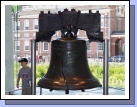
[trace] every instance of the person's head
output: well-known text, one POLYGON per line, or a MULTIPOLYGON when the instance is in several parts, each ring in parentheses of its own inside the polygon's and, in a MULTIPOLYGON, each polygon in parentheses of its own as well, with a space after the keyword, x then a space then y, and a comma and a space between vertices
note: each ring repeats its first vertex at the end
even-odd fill
POLYGON ((20 62, 22 67, 26 67, 28 63, 28 60, 26 58, 23 58, 17 62, 20 62))

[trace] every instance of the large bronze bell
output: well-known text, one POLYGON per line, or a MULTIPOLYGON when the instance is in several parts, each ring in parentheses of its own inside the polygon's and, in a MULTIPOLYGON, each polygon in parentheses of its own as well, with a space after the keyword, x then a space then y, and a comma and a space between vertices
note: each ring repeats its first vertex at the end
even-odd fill
POLYGON ((91 74, 88 64, 87 57, 86 42, 83 40, 68 38, 60 38, 60 39, 52 41, 51 59, 49 68, 45 77, 40 80, 38 84, 38 86, 42 87, 43 88, 47 88, 51 90, 81 90, 93 88, 101 86, 101 85, 97 79, 91 74))
MULTIPOLYGON (((76 34, 77 32, 76 28, 77 27, 70 24, 68 25, 62 25, 64 26, 62 32, 62 37, 52 41, 51 56, 50 64, 47 72, 45 76, 38 82, 38 86, 44 88, 50 89, 50 91, 55 90, 66 90, 66 94, 69 94, 69 90, 81 90, 84 92, 85 89, 89 89, 102 86, 98 80, 98 79, 94 77, 89 68, 87 58, 87 52, 86 41, 81 39, 77 38, 76 34), (71 32, 74 31, 73 33, 71 32)), ((44 40, 48 40, 46 39, 48 38, 44 39, 44 36, 50 35, 53 32, 50 32, 46 35, 45 33, 42 37, 40 34, 41 34, 39 31, 39 36, 37 36, 37 40, 40 40, 40 36, 44 40)), ((94 35, 93 34, 91 38, 95 39, 94 35)), ((87 32, 87 36, 91 34, 87 32)), ((66 17, 69 17, 69 13, 68 16, 66 17)), ((77 13, 73 14, 74 15, 77 13)), ((39 22, 41 21, 40 19, 39 22)))

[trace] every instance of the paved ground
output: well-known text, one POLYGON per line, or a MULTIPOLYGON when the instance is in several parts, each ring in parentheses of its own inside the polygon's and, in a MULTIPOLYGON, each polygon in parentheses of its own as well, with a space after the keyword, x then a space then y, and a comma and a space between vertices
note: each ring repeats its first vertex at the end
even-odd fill
MULTIPOLYGON (((80 91, 82 90, 71 90, 69 91, 69 95, 102 95, 103 93, 103 89, 101 88, 95 88, 93 89, 89 89, 85 90, 85 92, 80 91)), ((65 95, 65 91, 63 90, 54 90, 51 92, 47 89, 42 89, 42 95, 65 95)), ((125 90, 123 89, 119 89, 109 88, 109 95, 125 95, 125 90)), ((38 87, 36 87, 36 95, 40 95, 40 88, 38 87)), ((17 90, 19 91, 15 91, 15 95, 21 95, 21 90, 17 90)))

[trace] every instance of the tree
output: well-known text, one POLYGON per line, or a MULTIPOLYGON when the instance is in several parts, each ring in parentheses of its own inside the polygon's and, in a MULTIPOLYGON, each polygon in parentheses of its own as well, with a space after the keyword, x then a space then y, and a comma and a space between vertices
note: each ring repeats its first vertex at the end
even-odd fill
MULTIPOLYGON (((18 21, 18 12, 20 11, 21 7, 20 5, 12 5, 12 15, 14 19, 13 18, 14 22, 14 32, 16 32, 17 30, 17 35, 18 37, 18 30, 15 29, 17 29, 18 21)), ((14 50, 14 55, 16 55, 18 53, 15 54, 15 40, 16 42, 15 37, 13 43, 14 41, 13 45, 14 44, 13 52, 14 50)), ((16 59, 17 62, 17 57, 15 57, 16 59)))
POLYGON ((21 7, 20 5, 12 5, 12 13, 14 20, 14 31, 16 31, 16 27, 17 23, 18 19, 17 21, 18 17, 18 12, 20 11, 21 7))

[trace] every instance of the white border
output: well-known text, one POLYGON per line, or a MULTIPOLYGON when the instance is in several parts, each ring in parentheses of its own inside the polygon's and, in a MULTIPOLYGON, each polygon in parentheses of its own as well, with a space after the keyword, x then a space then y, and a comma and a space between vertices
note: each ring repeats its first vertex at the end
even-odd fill
MULTIPOLYGON (((1 72, 1 98, 4 99, 37 99, 73 99, 71 98, 76 99, 129 99, 129 1, 115 1, 117 2, 111 1, 101 1, 103 2, 97 1, 70 1, 50 1, 28 1, 23 2, 19 1, 11 1, 5 2, 7 1, 2 1, 1 10, 2 10, 1 13, 3 17, 1 17, 3 22, 5 22, 5 5, 31 5, 29 4, 36 5, 34 4, 40 5, 44 4, 49 5, 66 5, 64 4, 70 5, 74 4, 78 5, 82 4, 83 5, 90 5, 88 4, 97 5, 102 5, 104 3, 106 5, 125 5, 125 24, 125 34, 126 36, 125 41, 126 45, 125 56, 126 56, 125 63, 126 64, 125 69, 125 79, 126 77, 125 84, 125 95, 95 95, 93 98, 93 95, 89 96, 85 95, 53 95, 55 96, 47 95, 42 96, 36 95, 38 96, 33 95, 23 96, 15 95, 9 96, 11 95, 5 95, 5 84, 2 83, 5 83, 5 72, 1 72)), ((3 67, 1 71, 5 71, 5 62, 4 64, 5 58, 5 45, 2 45, 2 52, 3 56, 1 60, 3 60, 3 62, 1 66, 3 67)), ((2 23, 1 26, 2 35, 5 35, 5 23, 2 23)), ((2 44, 5 44, 5 36, 1 36, 2 40, 2 44)))

